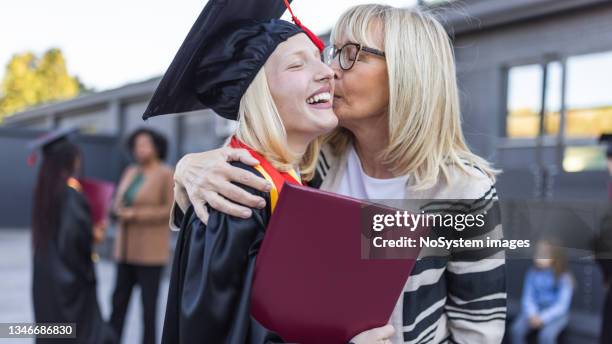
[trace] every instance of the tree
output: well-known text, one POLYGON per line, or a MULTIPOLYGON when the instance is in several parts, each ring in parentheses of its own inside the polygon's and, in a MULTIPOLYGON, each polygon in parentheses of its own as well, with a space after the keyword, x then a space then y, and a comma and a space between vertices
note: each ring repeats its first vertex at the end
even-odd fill
POLYGON ((0 97, 0 122, 5 117, 29 107, 51 101, 65 100, 76 96, 86 89, 77 78, 68 74, 64 57, 60 49, 52 48, 45 52, 41 58, 36 57, 31 51, 14 55, 7 65, 1 86, 0 97))

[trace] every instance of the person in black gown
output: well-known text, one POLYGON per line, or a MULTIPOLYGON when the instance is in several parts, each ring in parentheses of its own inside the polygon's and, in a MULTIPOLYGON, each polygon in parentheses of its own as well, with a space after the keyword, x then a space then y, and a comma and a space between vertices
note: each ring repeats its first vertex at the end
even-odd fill
MULTIPOLYGON (((207 106, 226 119, 238 120, 238 127, 230 142, 230 146, 245 148, 260 164, 254 167, 239 163, 234 164, 249 172, 268 179, 273 185, 271 192, 264 193, 239 185, 245 190, 264 198, 269 206, 264 209, 253 209, 253 216, 247 219, 233 217, 209 207, 207 223, 198 218, 191 207, 184 215, 175 204, 175 220, 183 219, 174 255, 162 339, 163 344, 188 343, 276 343, 284 341, 271 329, 267 329, 250 315, 250 295, 256 257, 277 198, 284 182, 298 184, 313 177, 317 160, 319 136, 335 128, 338 120, 332 110, 333 86, 333 71, 321 59, 322 42, 293 17, 294 24, 277 19, 286 8, 281 1, 220 1, 210 0, 196 22, 159 85, 143 117, 147 119, 153 116, 197 110, 207 106)), ((379 333, 382 344, 391 326, 371 332, 370 338, 379 333)), ((376 341, 355 340, 357 344, 376 341)))
POLYGON ((594 243, 596 256, 596 260, 601 270, 604 284, 604 303, 602 313, 600 340, 602 344, 612 343, 612 306, 612 133, 601 134, 600 143, 606 144, 606 159, 609 176, 608 187, 608 202, 607 211, 602 218, 600 222, 600 234, 595 238, 594 243))
POLYGON ((33 281, 32 286, 34 313, 36 323, 75 323, 76 338, 67 339, 47 338, 37 338, 36 343, 66 343, 111 344, 116 343, 115 334, 102 318, 97 299, 96 288, 96 279, 92 257, 92 246, 95 238, 99 240, 103 234, 103 224, 94 228, 89 206, 81 190, 80 184, 73 176, 79 170, 80 154, 78 147, 69 140, 69 135, 74 130, 61 130, 52 133, 34 142, 31 148, 41 148, 43 157, 35 189, 32 225, 33 269, 33 281))

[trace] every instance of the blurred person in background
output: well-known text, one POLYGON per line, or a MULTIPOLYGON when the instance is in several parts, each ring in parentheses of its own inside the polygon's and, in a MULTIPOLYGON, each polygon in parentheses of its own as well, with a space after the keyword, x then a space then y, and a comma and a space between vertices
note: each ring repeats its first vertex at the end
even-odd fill
POLYGON ((521 312, 512 325, 512 344, 525 343, 527 337, 531 331, 538 330, 538 344, 552 344, 557 342, 557 337, 566 326, 569 320, 569 313, 573 290, 573 279, 569 271, 566 257, 562 248, 545 240, 537 242, 535 257, 533 261, 534 266, 529 269, 525 279, 521 301, 521 312))
POLYGON ((121 338, 126 313, 133 288, 137 283, 141 290, 144 326, 142 340, 143 344, 155 343, 156 329, 157 300, 161 275, 169 256, 169 214, 173 201, 173 171, 164 162, 167 150, 167 141, 161 134, 149 129, 142 128, 133 132, 128 139, 128 148, 135 163, 126 168, 121 178, 115 198, 114 210, 119 222, 115 243, 114 255, 117 263, 115 288, 112 298, 111 324, 121 338))
POLYGON ((606 143, 606 155, 607 167, 610 177, 608 183, 608 206, 607 211, 600 223, 600 234, 594 239, 594 249, 596 256, 596 260, 601 270, 603 278, 605 294, 602 315, 602 324, 600 336, 600 343, 612 343, 612 327, 609 325, 612 324, 612 296, 610 290, 610 286, 612 282, 612 134, 603 134, 600 138, 600 143, 606 143))
MULTIPOLYGON (((42 149, 43 160, 39 171, 35 188, 32 224, 33 268, 33 281, 32 286, 35 323, 75 323, 76 339, 69 339, 69 343, 117 343, 113 329, 102 318, 97 299, 95 274, 92 247, 94 242, 100 242, 104 235, 105 223, 93 224, 90 208, 85 197, 82 193, 82 187, 75 177, 80 169, 81 154, 79 149, 67 136, 75 130, 61 130, 52 133, 34 142, 32 146, 42 149)), ((50 338, 37 338, 36 343, 60 343, 62 339, 50 338)))
POLYGON ((610 287, 612 282, 612 210, 609 203, 607 213, 602 219, 600 227, 600 235, 596 237, 595 244, 596 261, 601 269, 603 279, 605 296, 604 297, 604 304, 602 312, 602 325, 600 335, 600 343, 605 344, 612 343, 612 327, 610 326, 612 323, 612 296, 610 291, 610 287))

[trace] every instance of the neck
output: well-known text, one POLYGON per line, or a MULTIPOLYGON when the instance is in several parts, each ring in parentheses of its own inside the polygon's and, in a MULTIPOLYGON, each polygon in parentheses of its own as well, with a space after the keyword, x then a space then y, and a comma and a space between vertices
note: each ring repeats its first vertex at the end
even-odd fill
POLYGON ((387 147, 389 141, 387 116, 377 116, 369 120, 364 121, 348 128, 353 134, 355 139, 354 142, 355 149, 365 173, 369 176, 375 178, 385 179, 395 177, 389 167, 382 162, 382 154, 387 147))
MULTIPOLYGON (((314 138, 309 135, 306 135, 298 133, 293 133, 287 132, 287 144, 290 151, 298 157, 302 157, 305 154, 309 144, 314 138)), ((295 164, 299 164, 298 160, 295 164)))
POLYGON ((151 170, 152 169, 158 166, 160 162, 159 159, 153 158, 152 159, 148 159, 148 160, 141 163, 140 162, 140 167, 145 171, 151 170))

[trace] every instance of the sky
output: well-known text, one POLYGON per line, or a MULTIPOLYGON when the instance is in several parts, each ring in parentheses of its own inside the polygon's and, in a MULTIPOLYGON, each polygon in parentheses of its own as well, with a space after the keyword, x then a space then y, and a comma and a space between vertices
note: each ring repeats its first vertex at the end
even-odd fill
MULTIPOLYGON (((69 73, 78 76, 85 85, 98 91, 113 88, 130 83, 145 80, 163 74, 195 20, 205 5, 206 0, 106 0, 102 1, 84 0, 2 0, 0 6, 0 76, 4 74, 4 68, 13 54, 31 51, 39 55, 50 48, 56 47, 62 50, 67 61, 69 73)), ((320 34, 329 30, 338 16, 349 6, 375 2, 401 7, 407 7, 415 4, 416 0, 294 0, 292 6, 294 12, 303 23, 316 33, 320 34)), ((286 12, 284 19, 289 19, 286 12)))

